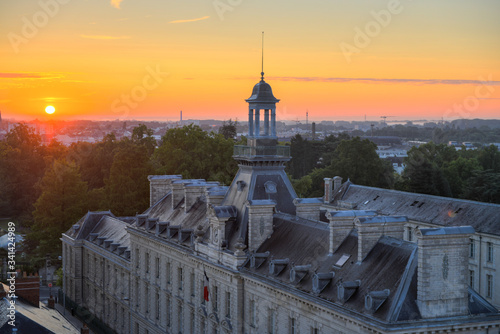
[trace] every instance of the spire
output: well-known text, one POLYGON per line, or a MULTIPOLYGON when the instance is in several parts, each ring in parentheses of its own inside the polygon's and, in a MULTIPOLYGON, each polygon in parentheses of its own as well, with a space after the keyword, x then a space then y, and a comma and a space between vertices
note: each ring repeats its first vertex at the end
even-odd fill
POLYGON ((263 71, 264 67, 263 68, 264 64, 264 32, 262 32, 262 64, 261 77, 261 81, 264 81, 264 69, 263 71))

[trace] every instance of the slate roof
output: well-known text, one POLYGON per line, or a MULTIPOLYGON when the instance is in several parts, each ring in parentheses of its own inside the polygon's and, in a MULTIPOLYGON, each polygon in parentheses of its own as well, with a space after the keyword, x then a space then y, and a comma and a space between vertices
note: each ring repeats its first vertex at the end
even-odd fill
POLYGON ((335 193, 332 204, 339 207, 349 206, 349 209, 364 210, 375 210, 382 215, 400 215, 407 216, 409 220, 449 227, 471 225, 477 232, 500 235, 500 205, 459 199, 414 193, 378 188, 356 185, 348 181, 335 193))
MULTIPOLYGON (((285 214, 274 214, 274 231, 270 238, 266 240, 256 252, 260 258, 255 260, 256 265, 252 267, 252 260, 247 261, 241 271, 271 282, 278 283, 282 288, 306 293, 315 298, 332 303, 334 307, 388 324, 393 322, 422 319, 416 302, 417 296, 417 273, 418 259, 417 244, 383 235, 361 263, 357 263, 358 251, 358 237, 356 229, 352 230, 348 236, 333 254, 329 256, 329 229, 327 223, 308 220, 285 214), (365 308, 365 298, 368 294, 383 295, 388 295, 376 311, 365 308), (326 279, 327 284, 321 291, 315 290, 313 281, 315 273, 320 276, 328 273, 335 273, 331 280, 326 279), (340 299, 338 289, 339 285, 354 286, 360 284, 346 300, 340 299), (293 268, 307 268, 305 276, 298 282, 292 282, 290 275, 293 268), (277 271, 273 262, 280 266, 277 271)), ((496 313, 496 309, 471 289, 469 295, 469 313, 474 314, 496 313)))

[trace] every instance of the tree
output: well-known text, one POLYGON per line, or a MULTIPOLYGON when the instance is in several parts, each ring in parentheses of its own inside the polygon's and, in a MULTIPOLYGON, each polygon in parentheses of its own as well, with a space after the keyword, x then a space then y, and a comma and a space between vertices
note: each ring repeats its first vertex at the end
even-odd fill
POLYGON ((180 128, 170 129, 162 138, 162 143, 155 152, 153 158, 154 165, 157 173, 164 174, 182 174, 184 178, 193 178, 197 179, 204 178, 229 184, 235 175, 237 168, 236 162, 232 158, 234 143, 232 139, 226 139, 221 134, 207 133, 197 126, 190 125, 180 128))
POLYGON ((34 222, 26 237, 26 243, 30 251, 33 251, 40 256, 44 256, 49 253, 54 253, 59 254, 61 250, 61 244, 59 240, 61 234, 70 228, 76 221, 84 215, 87 210, 87 185, 82 179, 75 164, 62 159, 53 162, 50 168, 48 168, 43 177, 37 185, 37 188, 41 191, 41 195, 36 201, 34 205, 35 209, 33 213, 34 222))
POLYGON ((468 179, 465 189, 464 197, 468 199, 485 202, 495 203, 500 204, 500 173, 496 173, 491 170, 479 171, 479 170, 474 172, 474 175, 468 179))
POLYGON ((156 146, 156 140, 152 137, 154 133, 152 129, 147 128, 147 125, 141 124, 134 128, 131 139, 134 144, 143 146, 146 150, 149 156, 153 153, 156 146))
POLYGON ((115 215, 122 216, 131 216, 143 211, 148 207, 149 201, 149 185, 147 176, 153 172, 148 153, 142 145, 138 145, 129 140, 124 140, 120 143, 120 147, 115 153, 111 167, 109 177, 106 181, 106 185, 107 203, 109 208, 115 215))
POLYGON ((46 163, 44 158, 45 154, 45 147, 41 145, 41 138, 31 128, 24 124, 19 124, 8 133, 2 145, 0 145, 0 172, 2 191, 0 202, 0 211, 5 215, 18 217, 23 224, 31 220, 31 214, 33 210, 33 204, 39 195, 39 189, 34 187, 43 175, 45 169, 46 163))
POLYGON ((331 164, 327 169, 332 173, 329 175, 338 175, 345 179, 350 178, 353 183, 369 186, 388 188, 393 186, 394 179, 393 175, 394 173, 392 165, 380 159, 376 152, 376 145, 367 139, 361 140, 358 136, 350 140, 345 140, 341 141, 336 150, 331 164))
POLYGON ((231 118, 228 122, 224 121, 222 126, 219 128, 218 133, 224 136, 225 139, 233 139, 236 137, 237 131, 237 121, 232 122, 231 118))
POLYGON ((443 196, 451 196, 451 191, 449 183, 443 172, 443 165, 451 162, 457 158, 458 154, 454 148, 442 144, 438 146, 431 142, 418 147, 414 147, 408 151, 408 157, 404 159, 406 166, 402 176, 407 187, 405 190, 413 192, 443 196))

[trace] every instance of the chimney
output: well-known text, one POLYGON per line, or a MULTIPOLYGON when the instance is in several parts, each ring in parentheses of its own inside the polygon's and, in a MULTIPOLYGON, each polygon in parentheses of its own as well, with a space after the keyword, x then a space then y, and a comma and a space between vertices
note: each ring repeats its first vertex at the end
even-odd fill
POLYGON ((417 230, 418 248, 417 304, 423 318, 447 317, 464 315, 468 315, 468 288, 467 284, 468 258, 468 249, 470 242, 470 238, 475 232, 471 226, 432 228, 417 230))
POLYGON ((330 221, 329 225, 330 229, 330 240, 329 253, 331 256, 349 234, 354 227, 354 222, 355 218, 364 217, 373 217, 377 215, 376 211, 354 210, 347 211, 333 211, 327 212, 326 217, 330 221))
POLYGON ((358 262, 362 262, 363 260, 379 240, 381 236, 390 236, 399 239, 403 239, 404 230, 404 226, 409 220, 403 216, 375 216, 377 217, 359 218, 355 218, 355 223, 358 233, 358 262))
POLYGON ((148 175, 148 179, 150 183, 150 207, 156 203, 171 190, 171 185, 172 181, 178 180, 182 179, 182 175, 148 175))
POLYGON ((188 212, 191 208, 196 202, 199 197, 205 194, 206 184, 204 183, 193 183, 191 184, 186 184, 184 185, 185 207, 184 205, 185 212, 188 212))
POLYGON ((333 191, 332 184, 332 178, 324 178, 324 199, 323 197, 324 203, 330 203, 332 200, 333 191))
POLYGON ((248 246, 249 251, 256 251, 266 239, 270 237, 273 231, 273 213, 277 202, 270 200, 248 200, 246 203, 248 210, 248 246))
POLYGON ((207 210, 212 206, 220 206, 227 192, 228 188, 227 186, 217 186, 215 187, 207 187, 205 193, 206 198, 207 202, 207 210))
POLYGON ((342 177, 338 176, 335 176, 333 179, 333 195, 339 190, 342 184, 342 177))
POLYGON ((320 207, 324 202, 319 198, 296 198, 293 202, 296 207, 296 216, 307 219, 314 220, 320 220, 320 207))

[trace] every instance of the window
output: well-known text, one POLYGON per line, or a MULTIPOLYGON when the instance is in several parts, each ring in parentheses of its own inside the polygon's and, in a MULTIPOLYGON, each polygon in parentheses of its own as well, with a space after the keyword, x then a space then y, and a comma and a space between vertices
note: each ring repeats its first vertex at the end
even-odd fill
POLYGON ((179 266, 178 273, 178 289, 181 290, 183 289, 183 269, 180 267, 179 266))
POLYGON ((167 320, 166 318, 167 326, 168 327, 172 326, 171 325, 171 301, 170 296, 167 295, 166 306, 167 311, 166 314, 167 320))
POLYGON ((311 334, 319 334, 319 329, 314 327, 311 327, 311 334))
POLYGON ((195 276, 194 272, 191 272, 190 277, 191 277, 190 282, 190 292, 191 296, 194 296, 195 294, 195 276))
POLYGON ((487 262, 493 262, 493 244, 491 242, 487 242, 487 262))
POLYGON ((146 307, 145 311, 146 315, 146 317, 149 312, 149 302, 147 301, 151 300, 149 298, 149 288, 147 285, 145 288, 145 293, 146 307))
POLYGON ((178 305, 178 327, 179 333, 182 333, 183 331, 183 311, 182 302, 179 302, 178 305))
POLYGON ((290 334, 295 334, 297 333, 296 324, 296 319, 292 317, 291 319, 290 317, 290 334))
POLYGON ((139 248, 137 248, 135 249, 136 257, 135 256, 136 264, 136 268, 139 268, 140 261, 140 257, 139 248))
POLYGON ((149 254, 147 251, 145 254, 145 272, 148 273, 149 273, 149 254))
POLYGON ((255 327, 256 325, 256 304, 254 300, 251 300, 250 303, 250 316, 251 326, 255 327))
POLYGON ((217 312, 218 308, 218 287, 214 285, 213 288, 213 292, 212 296, 213 298, 212 303, 214 312, 217 312))
POLYGON ((475 243, 474 239, 470 239, 470 240, 469 257, 471 258, 475 258, 475 243))
POLYGON ((155 266, 156 278, 159 278, 160 276, 160 258, 158 257, 156 257, 155 262, 155 266))
POLYGON ((203 316, 200 321, 200 332, 201 334, 205 334, 207 333, 206 328, 207 328, 206 324, 206 320, 203 316))
POLYGON ((413 236, 412 229, 410 226, 408 229, 408 241, 412 241, 413 240, 413 236))
POLYGON ((189 333, 194 334, 195 332, 195 320, 194 311, 191 307, 190 309, 189 325, 190 327, 189 333))
POLYGON ((226 292, 226 317, 229 318, 231 317, 231 294, 230 292, 226 292))
POLYGON ((166 272, 167 284, 171 284, 171 265, 169 261, 166 265, 166 272))
POLYGON ((160 309, 161 305, 160 300, 160 295, 158 291, 156 293, 156 308, 155 312, 156 318, 158 321, 160 317, 160 309))
POLYGON ((140 301, 139 303, 140 299, 140 290, 139 292, 140 288, 139 281, 137 278, 135 286, 135 295, 136 303, 136 307, 139 307, 140 301))
POLYGON ((474 270, 469 270, 469 284, 471 288, 474 288, 475 278, 475 274, 474 270))
POLYGON ((487 288, 486 295, 488 298, 492 298, 493 294, 493 276, 491 275, 486 275, 487 281, 487 288))
POLYGON ((268 326, 268 333, 271 334, 275 334, 276 320, 276 311, 273 309, 269 309, 268 326))

